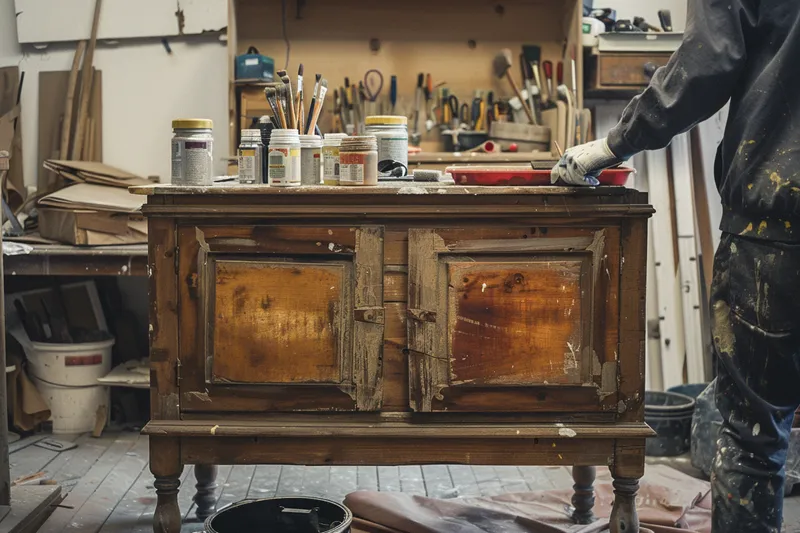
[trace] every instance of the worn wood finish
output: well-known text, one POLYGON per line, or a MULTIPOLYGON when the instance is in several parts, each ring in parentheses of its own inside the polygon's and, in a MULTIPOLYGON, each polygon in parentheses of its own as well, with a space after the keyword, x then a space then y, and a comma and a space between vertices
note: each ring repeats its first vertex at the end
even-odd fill
MULTIPOLYGON (((653 433, 643 422, 645 220, 652 212, 644 194, 620 188, 593 189, 418 186, 413 185, 353 189, 314 187, 286 190, 259 187, 205 188, 143 187, 138 192, 151 194, 144 210, 151 223, 150 255, 153 278, 154 417, 143 431, 167 451, 152 467, 160 497, 154 515, 158 532, 174 530, 179 505, 176 493, 183 464, 262 464, 325 465, 297 482, 314 494, 336 474, 344 486, 379 487, 383 481, 404 487, 428 479, 434 494, 448 496, 464 471, 417 465, 499 465, 479 475, 489 484, 515 491, 531 485, 517 465, 593 466, 607 463, 624 486, 617 514, 626 527, 633 523, 627 504, 629 481, 642 477, 645 439, 653 433), (355 479, 346 478, 338 465, 361 466, 355 479), (377 471, 365 466, 404 465, 377 471)), ((592 513, 592 469, 575 469, 576 518, 586 522, 592 513)), ((276 494, 298 472, 286 467, 269 490, 276 494)))
MULTIPOLYGON (((544 410, 554 403, 553 410, 562 410, 565 404, 547 399, 562 386, 582 387, 572 395, 585 403, 571 404, 570 409, 588 411, 605 408, 604 400, 616 393, 616 373, 602 370, 608 360, 615 371, 617 363, 602 345, 594 347, 593 326, 604 312, 609 293, 595 293, 592 288, 599 283, 602 263, 608 259, 606 230, 568 229, 543 233, 529 227, 504 230, 496 229, 476 233, 463 230, 409 229, 409 272, 408 329, 412 408, 418 411, 487 409, 493 395, 508 397, 507 386, 537 398, 535 402, 504 401, 500 410, 544 410), (469 402, 471 391, 482 400, 469 402)), ((613 328, 598 340, 613 345, 618 341, 613 328)), ((610 291, 617 288, 613 281, 602 286, 610 291)), ((608 261, 619 262, 619 256, 608 261)))
POLYGON ((196 481, 196 493, 193 499, 196 510, 196 517, 201 520, 204 520, 213 514, 216 507, 217 499, 216 490, 218 487, 216 481, 219 468, 215 465, 199 464, 194 467, 194 473, 196 481))
POLYGON ((186 411, 377 410, 382 402, 383 300, 383 228, 376 226, 346 226, 302 227, 237 225, 232 227, 204 226, 180 228, 181 323, 199 325, 195 335, 185 335, 181 340, 186 372, 180 383, 186 411))

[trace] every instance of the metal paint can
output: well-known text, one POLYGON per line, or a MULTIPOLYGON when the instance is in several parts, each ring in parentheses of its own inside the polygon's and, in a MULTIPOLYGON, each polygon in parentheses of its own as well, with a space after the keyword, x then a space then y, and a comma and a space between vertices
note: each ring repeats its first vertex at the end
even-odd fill
POLYGON ((377 142, 379 179, 386 180, 408 176, 408 141, 407 116, 371 116, 365 118, 365 134, 376 136, 377 142))
POLYGON ((340 185, 359 186, 368 185, 378 185, 378 162, 377 141, 375 137, 371 136, 354 136, 343 139, 340 148, 340 185))

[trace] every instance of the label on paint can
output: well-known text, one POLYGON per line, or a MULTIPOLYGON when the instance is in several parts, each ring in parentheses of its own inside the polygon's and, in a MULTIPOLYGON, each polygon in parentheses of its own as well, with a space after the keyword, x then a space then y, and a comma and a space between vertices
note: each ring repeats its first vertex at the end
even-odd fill
POLYGON ((256 184, 256 174, 257 154, 255 149, 240 149, 238 165, 239 179, 239 183, 244 184, 256 184))
POLYGON ((340 164, 340 182, 346 182, 350 184, 364 184, 364 164, 350 164, 340 164))
POLYGON ((191 140, 175 138, 172 141, 172 162, 171 183, 178 185, 207 185, 210 181, 212 173, 212 140, 191 140))
POLYGON ((268 172, 269 184, 273 186, 298 186, 301 182, 300 148, 270 148, 268 158, 268 172))

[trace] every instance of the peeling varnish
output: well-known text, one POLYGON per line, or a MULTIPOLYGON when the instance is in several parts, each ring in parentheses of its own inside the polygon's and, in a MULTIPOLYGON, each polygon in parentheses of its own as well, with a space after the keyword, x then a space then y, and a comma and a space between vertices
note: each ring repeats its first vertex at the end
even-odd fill
POLYGON ((207 388, 204 392, 191 391, 186 393, 187 397, 191 399, 195 399, 205 403, 211 403, 212 401, 209 396, 207 388))
POLYGON ((214 425, 210 430, 210 434, 212 435, 216 435, 216 433, 217 429, 221 426, 217 425, 214 425))
POLYGON ((561 427, 558 432, 559 436, 572 438, 576 436, 577 434, 573 429, 569 428, 561 427))

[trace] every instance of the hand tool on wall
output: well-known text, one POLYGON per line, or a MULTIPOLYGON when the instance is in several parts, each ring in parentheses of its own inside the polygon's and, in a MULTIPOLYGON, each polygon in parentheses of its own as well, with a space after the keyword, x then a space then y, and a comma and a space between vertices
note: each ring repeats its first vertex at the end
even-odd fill
POLYGON ((525 77, 526 89, 528 93, 528 103, 533 112, 535 120, 535 124, 542 124, 540 100, 540 93, 538 87, 534 85, 533 80, 534 75, 533 71, 532 64, 525 60, 523 55, 521 59, 525 77))
POLYGON ((671 11, 667 9, 662 10, 658 10, 658 14, 662 29, 666 32, 672 32, 673 30, 671 11))
POLYGON ((420 121, 420 117, 422 109, 421 108, 424 95, 424 89, 423 91, 425 77, 424 73, 419 73, 415 93, 414 122, 414 126, 412 136, 412 144, 417 145, 418 146, 421 139, 420 121))
POLYGON ((511 50, 505 49, 498 53, 495 57, 493 64, 495 75, 499 78, 505 77, 522 104, 522 106, 531 124, 536 123, 532 112, 528 107, 523 98, 521 93, 510 72, 510 69, 512 65, 511 56, 511 50))
POLYGON ((448 110, 449 124, 450 129, 458 129, 459 125, 459 112, 460 106, 458 98, 454 95, 449 95, 446 102, 448 110))
POLYGON ((563 85, 564 83, 564 66, 563 61, 559 61, 556 66, 556 85, 563 85))
POLYGON ((555 101, 556 97, 555 93, 553 89, 553 65, 551 61, 547 60, 542 62, 542 69, 544 73, 544 76, 547 87, 547 98, 550 103, 552 103, 555 101))
POLYGON ((425 108, 426 118, 426 131, 431 131, 436 124, 434 111, 431 103, 433 98, 434 90, 432 79, 432 76, 429 72, 426 76, 424 91, 425 108))
POLYGON ((370 69, 365 74, 363 82, 366 98, 370 104, 370 114, 374 114, 378 113, 377 108, 377 103, 384 85, 384 77, 381 71, 377 69, 370 69))

